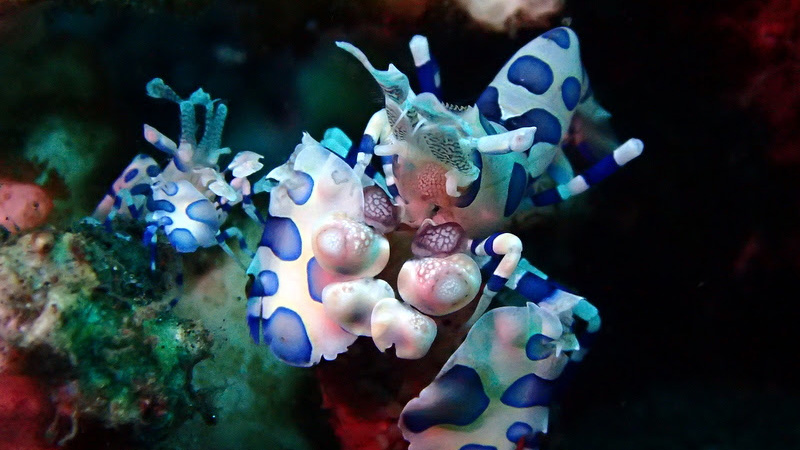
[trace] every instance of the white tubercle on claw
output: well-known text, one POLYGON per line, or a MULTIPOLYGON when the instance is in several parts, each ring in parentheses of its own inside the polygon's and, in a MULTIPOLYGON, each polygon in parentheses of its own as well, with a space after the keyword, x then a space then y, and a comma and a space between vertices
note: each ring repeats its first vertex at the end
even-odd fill
POLYGON ((386 266, 389 256, 389 244, 386 238, 375 232, 373 228, 361 222, 353 220, 342 215, 334 215, 315 230, 312 242, 313 252, 318 263, 327 270, 344 275, 367 277, 375 276, 386 266))
POLYGON ((397 357, 405 359, 417 359, 423 357, 428 351, 436 336, 437 330, 435 322, 408 305, 393 298, 384 298, 375 305, 371 317, 371 333, 376 346, 379 350, 384 351, 394 344, 397 357))
POLYGON ((476 297, 481 284, 481 275, 477 264, 470 258, 464 254, 459 253, 443 258, 437 258, 433 257, 407 261, 402 267, 398 276, 398 291, 402 299, 426 314, 437 316, 449 314, 462 308, 476 297))
POLYGON ((371 336, 371 318, 374 307, 382 298, 394 297, 395 293, 388 283, 384 280, 369 278, 364 278, 356 280, 334 283, 325 287, 322 292, 322 300, 326 314, 340 325, 345 330, 356 335, 371 336))

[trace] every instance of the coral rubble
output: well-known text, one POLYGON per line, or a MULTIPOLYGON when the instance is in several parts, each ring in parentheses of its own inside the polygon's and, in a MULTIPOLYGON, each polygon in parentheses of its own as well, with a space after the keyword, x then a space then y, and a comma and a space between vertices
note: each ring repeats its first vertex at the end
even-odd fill
POLYGON ((7 357, 12 351, 20 355, 21 372, 44 379, 57 412, 51 431, 53 438, 67 441, 78 432, 82 423, 87 422, 105 427, 134 430, 141 440, 155 441, 197 412, 208 413, 208 404, 192 387, 192 371, 195 364, 210 355, 211 336, 199 323, 176 318, 169 310, 169 297, 176 272, 176 260, 168 245, 159 245, 159 272, 149 272, 147 249, 125 235, 108 232, 102 227, 86 223, 66 232, 46 230, 7 236, 0 249, 0 342, 5 344, 7 357))
POLYGON ((476 22, 489 29, 496 31, 512 31, 519 28, 532 27, 546 27, 552 24, 555 18, 563 12, 565 0, 459 0, 458 2, 476 22))

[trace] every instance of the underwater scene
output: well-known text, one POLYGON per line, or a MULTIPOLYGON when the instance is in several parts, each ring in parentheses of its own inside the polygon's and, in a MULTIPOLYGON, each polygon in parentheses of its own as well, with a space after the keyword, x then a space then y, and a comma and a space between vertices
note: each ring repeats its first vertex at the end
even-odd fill
POLYGON ((593 0, 0 0, 0 450, 777 450, 800 449, 800 366, 796 347, 800 264, 800 0, 655 1, 593 0))

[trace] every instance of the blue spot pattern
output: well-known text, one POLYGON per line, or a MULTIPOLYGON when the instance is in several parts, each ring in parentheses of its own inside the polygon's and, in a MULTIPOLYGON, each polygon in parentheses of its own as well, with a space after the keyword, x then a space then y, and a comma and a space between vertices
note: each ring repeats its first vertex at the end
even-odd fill
POLYGON ((325 286, 324 282, 325 270, 320 266, 315 257, 312 257, 307 264, 307 281, 309 294, 312 299, 318 302, 322 302, 321 293, 325 286))
POLYGON ((514 162, 510 178, 504 211, 504 216, 507 217, 511 216, 517 209, 525 193, 527 186, 527 173, 524 167, 520 164, 514 162))
POLYGON ((170 213, 174 212, 176 209, 174 205, 170 201, 166 200, 155 200, 149 197, 147 203, 147 208, 151 211, 164 211, 170 213))
POLYGON ((168 234, 168 238, 171 244, 175 247, 178 252, 185 253, 195 252, 199 245, 193 234, 188 230, 184 228, 175 228, 168 234))
POLYGON ((277 293, 279 286, 279 280, 277 274, 270 270, 262 270, 255 278, 248 296, 251 297, 258 297, 271 296, 277 293))
POLYGON ((512 117, 506 120, 507 129, 515 129, 533 126, 538 127, 534 136, 534 144, 541 142, 545 142, 556 145, 560 142, 562 135, 562 131, 560 123, 554 115, 544 109, 536 108, 528 111, 519 116, 512 117))
POLYGON ((263 336, 265 344, 269 345, 273 353, 282 360, 292 365, 307 365, 311 359, 312 346, 302 319, 296 312, 284 307, 278 307, 269 318, 263 322, 263 336))
POLYGON ((515 422, 507 429, 506 436, 508 440, 515 444, 533 432, 533 428, 529 424, 522 422, 515 422))
POLYGON ((501 121, 501 112, 498 101, 499 101, 499 93, 496 87, 488 86, 477 100, 476 104, 481 114, 490 120, 497 122, 501 121))
POLYGON ((145 183, 141 183, 132 187, 130 190, 131 195, 135 196, 138 195, 148 195, 152 193, 151 186, 145 183))
POLYGON ((135 169, 132 169, 124 175, 124 181, 127 183, 134 179, 139 173, 139 169, 133 168, 135 169))
POLYGON ((438 399, 436 403, 424 407, 414 408, 413 403, 408 404, 402 418, 407 429, 414 433, 420 433, 436 425, 445 424, 464 426, 473 422, 486 410, 490 401, 484 390, 479 376, 473 368, 462 365, 454 365, 451 369, 433 381, 427 389, 432 389, 438 399))
POLYGON ((526 356, 531 360, 535 361, 544 359, 550 356, 554 353, 553 339, 542 334, 535 334, 530 337, 526 345, 526 356))
POLYGON ((204 224, 213 229, 217 229, 219 224, 217 213, 212 203, 208 200, 204 198, 191 203, 186 208, 186 213, 189 218, 193 220, 204 224))
POLYGON ((146 168, 146 172, 148 176, 152 177, 156 177, 160 172, 160 170, 158 166, 154 165, 150 165, 146 168))
POLYGON ((574 110, 578 103, 580 98, 581 85, 577 78, 571 76, 566 78, 562 85, 561 92, 562 90, 562 99, 567 109, 570 111, 574 110))
POLYGON ((164 216, 158 219, 158 226, 160 226, 165 227, 174 224, 173 220, 170 217, 164 216))
POLYGON ((493 446, 489 446, 476 444, 468 444, 463 446, 458 450, 497 450, 497 447, 493 446))
POLYGON ((290 218, 276 217, 270 217, 266 222, 259 246, 265 246, 271 249, 278 258, 285 261, 293 261, 299 258, 302 252, 302 240, 298 229, 296 225, 290 218))
POLYGON ((525 55, 516 59, 508 69, 507 78, 512 83, 523 87, 533 94, 542 95, 550 88, 554 80, 553 70, 545 61, 530 55, 525 55))
POLYGON ((163 191, 169 196, 173 196, 177 194, 179 189, 177 183, 173 182, 167 182, 163 187, 163 191))
POLYGON ((295 171, 293 181, 298 183, 288 190, 288 194, 292 201, 297 205, 304 205, 309 199, 313 191, 314 181, 310 174, 300 171, 295 171))
POLYGON ((518 379, 505 391, 501 397, 501 402, 509 406, 520 408, 525 408, 535 406, 548 406, 551 401, 554 388, 554 382, 540 377, 533 373, 523 376, 518 379))
POLYGON ((568 32, 563 28, 556 28, 541 35, 542 38, 548 39, 556 43, 560 47, 564 49, 568 49, 571 43, 570 37, 568 32))

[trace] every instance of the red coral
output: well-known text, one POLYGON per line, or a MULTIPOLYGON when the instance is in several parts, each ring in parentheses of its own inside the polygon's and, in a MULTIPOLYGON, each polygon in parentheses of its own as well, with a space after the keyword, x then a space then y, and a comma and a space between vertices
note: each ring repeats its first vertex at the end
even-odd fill
POLYGON ((800 121, 800 72, 800 0, 771 0, 767 2, 754 2, 735 15, 726 17, 722 23, 744 36, 753 53, 753 58, 742 58, 743 69, 747 72, 747 85, 738 96, 741 106, 755 108, 771 128, 770 133, 773 137, 771 156, 779 163, 800 163, 800 146, 797 145, 798 131, 797 125, 800 121))
POLYGON ((46 191, 36 184, 18 182, 7 179, 0 179, 0 225, 12 232, 16 232, 37 227, 45 223, 53 207, 52 200, 46 191))
POLYGON ((16 374, 9 370, 0 374, 0 437, 0 450, 50 450, 56 448, 45 440, 45 433, 54 413, 51 405, 44 391, 40 385, 34 378, 16 374))
POLYGON ((323 407, 330 410, 332 427, 340 442, 342 450, 406 450, 409 444, 403 437, 397 423, 404 405, 419 394, 434 378, 449 357, 463 340, 465 334, 462 325, 472 313, 473 308, 468 307, 449 315, 436 318, 438 326, 438 336, 428 354, 420 360, 407 360, 396 358, 391 350, 384 354, 380 353, 370 339, 359 339, 345 354, 339 355, 335 361, 325 361, 317 367, 317 376, 323 396, 323 407))

